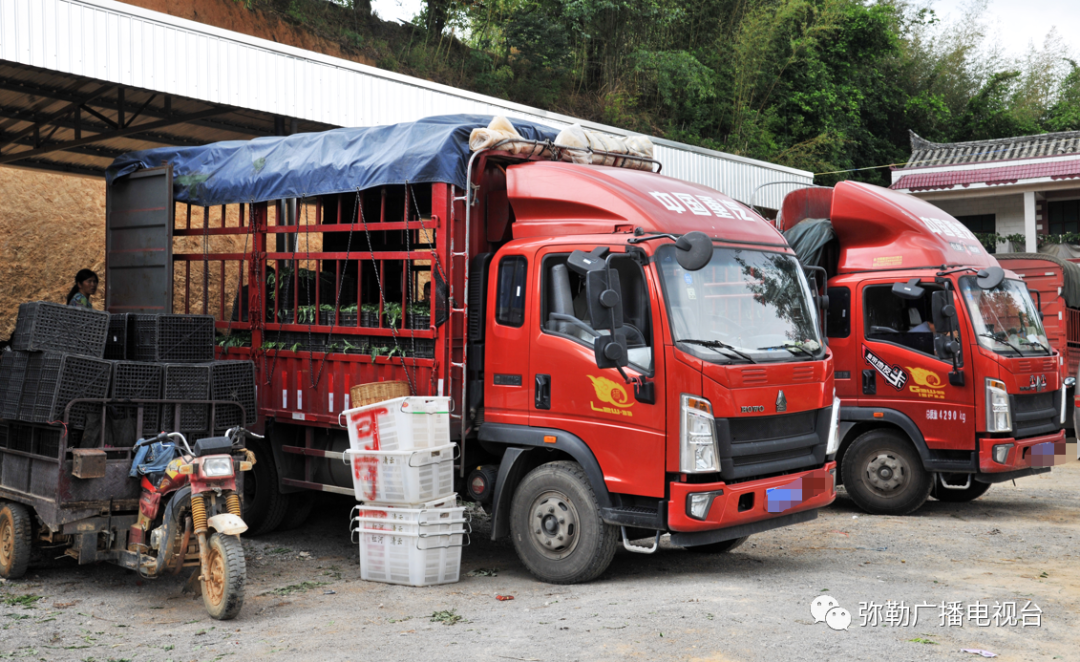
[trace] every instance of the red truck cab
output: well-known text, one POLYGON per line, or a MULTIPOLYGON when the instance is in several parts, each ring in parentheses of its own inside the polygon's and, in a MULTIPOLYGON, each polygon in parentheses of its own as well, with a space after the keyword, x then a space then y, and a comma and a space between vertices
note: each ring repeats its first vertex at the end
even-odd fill
POLYGON ((494 538, 510 533, 521 559, 538 576, 553 582, 589 579, 606 567, 618 536, 626 540, 670 532, 674 545, 725 552, 750 534, 809 519, 834 499, 835 408, 831 359, 820 335, 819 314, 805 274, 781 234, 751 210, 713 190, 642 171, 530 161, 506 167, 507 195, 514 214, 513 238, 494 252, 481 278, 486 289, 483 419, 477 434, 491 466, 480 466, 471 476, 497 475, 493 494, 494 538), (613 334, 626 338, 626 363, 606 368, 594 343, 613 334), (604 302, 590 300, 608 286, 618 292, 619 328, 606 324, 604 302), (593 267, 616 276, 597 289, 593 267), (700 262, 687 269, 684 256, 696 251, 700 262))
POLYGON ((1037 309, 1022 280, 1003 270, 963 225, 939 209, 919 199, 865 184, 843 181, 835 187, 799 190, 786 197, 780 221, 797 248, 811 225, 792 231, 803 219, 828 219, 834 238, 816 241, 829 275, 827 333, 836 363, 836 389, 841 401, 839 462, 842 482, 857 505, 871 513, 904 514, 916 510, 931 494, 941 501, 966 501, 979 497, 993 483, 1049 471, 1056 457, 1064 454, 1063 409, 1065 400, 1058 353, 1050 347, 1037 309))

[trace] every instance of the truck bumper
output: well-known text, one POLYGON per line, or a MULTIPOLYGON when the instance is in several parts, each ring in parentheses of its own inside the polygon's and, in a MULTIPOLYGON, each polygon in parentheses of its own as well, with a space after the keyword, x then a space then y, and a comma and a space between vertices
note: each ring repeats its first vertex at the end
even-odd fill
POLYGON ((1055 433, 1018 440, 1010 438, 983 438, 979 440, 979 473, 1010 473, 1035 468, 1048 468, 1064 462, 1066 449, 1064 429, 1055 433))
MULTIPOLYGON (((794 522, 790 516, 828 506, 835 498, 835 462, 829 462, 824 467, 805 472, 729 485, 725 483, 694 483, 672 482, 670 486, 670 500, 668 504, 668 529, 673 532, 672 544, 691 544, 675 542, 676 533, 710 532, 731 527, 739 527, 776 520, 778 526, 794 522), (693 512, 691 496, 696 494, 709 503, 703 511, 693 512)), ((755 530, 766 530, 774 526, 755 526, 755 530)), ((704 540, 692 544, 704 544, 714 540, 704 540)))

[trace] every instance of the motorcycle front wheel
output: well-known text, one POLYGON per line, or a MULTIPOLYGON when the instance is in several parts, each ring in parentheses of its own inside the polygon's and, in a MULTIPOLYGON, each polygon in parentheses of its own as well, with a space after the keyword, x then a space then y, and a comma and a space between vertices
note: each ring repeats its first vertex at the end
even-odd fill
POLYGON ((214 533, 208 542, 207 567, 204 571, 202 594, 204 605, 209 615, 216 620, 230 620, 236 617, 242 608, 246 578, 246 566, 242 544, 238 536, 214 533))

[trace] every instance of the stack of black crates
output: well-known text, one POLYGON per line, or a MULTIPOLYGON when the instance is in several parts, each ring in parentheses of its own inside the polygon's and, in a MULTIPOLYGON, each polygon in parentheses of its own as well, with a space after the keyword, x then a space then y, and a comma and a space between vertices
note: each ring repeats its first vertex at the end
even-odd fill
POLYGON ((254 365, 251 361, 214 361, 214 320, 212 316, 174 315, 114 314, 40 301, 21 305, 10 351, 0 353, 0 447, 56 458, 64 422, 69 434, 66 447, 102 445, 100 430, 105 430, 105 446, 130 446, 141 436, 147 436, 163 430, 183 432, 191 440, 223 433, 229 426, 254 424, 257 418, 254 365), (238 403, 242 408, 225 404, 181 403, 192 400, 220 400, 238 403), (107 405, 69 402, 84 398, 109 401, 107 405), (166 404, 137 402, 148 400, 174 401, 166 404))

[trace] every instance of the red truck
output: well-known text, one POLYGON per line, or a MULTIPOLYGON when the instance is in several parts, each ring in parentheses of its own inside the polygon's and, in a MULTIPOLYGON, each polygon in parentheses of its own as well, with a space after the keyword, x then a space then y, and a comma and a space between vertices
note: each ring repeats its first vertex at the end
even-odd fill
POLYGON ((1043 253, 1008 253, 994 255, 999 263, 1022 278, 1030 291, 1034 293, 1050 346, 1059 352, 1062 377, 1066 386, 1067 411, 1065 421, 1067 435, 1074 430, 1074 403, 1075 379, 1080 369, 1080 265, 1057 256, 1043 253))
MULTIPOLYGON (((714 190, 638 169, 582 165, 495 150, 468 154, 463 137, 489 119, 471 117, 140 153, 115 164, 110 175, 110 219, 144 228, 146 209, 172 210, 175 191, 180 213, 164 222, 177 238, 195 238, 197 250, 173 251, 167 263, 178 265, 149 304, 217 313, 223 356, 253 357, 258 364, 259 412, 268 442, 249 446, 259 459, 245 484, 246 518, 258 533, 303 520, 310 490, 353 494, 351 475, 341 458, 349 439, 337 423, 352 385, 383 380, 409 381, 413 395, 448 395, 452 400, 452 436, 459 446, 458 489, 492 514, 492 538, 511 537, 521 560, 539 580, 560 583, 587 581, 605 571, 619 542, 633 551, 656 551, 661 534, 670 533, 672 544, 703 551, 728 551, 754 533, 813 519, 835 496, 836 415, 831 357, 821 338, 819 300, 783 235, 750 209, 714 190), (629 542, 653 537, 652 546, 629 542)), ((550 147, 554 132, 514 122, 522 134, 550 147)), ((107 305, 118 310, 128 306, 119 290, 107 305)), ((109 258, 132 261, 129 251, 109 258)))
POLYGON ((1051 348, 1037 310, 1023 282, 1002 268, 963 225, 939 209, 915 197, 856 182, 841 182, 834 188, 804 188, 786 196, 778 223, 805 262, 819 264, 828 272, 827 336, 836 364, 836 390, 841 400, 839 464, 842 484, 857 505, 870 513, 907 514, 919 508, 931 494, 941 501, 969 501, 985 493, 991 484, 1047 471, 1064 452, 1063 422, 1065 399, 1058 353, 1051 348))

